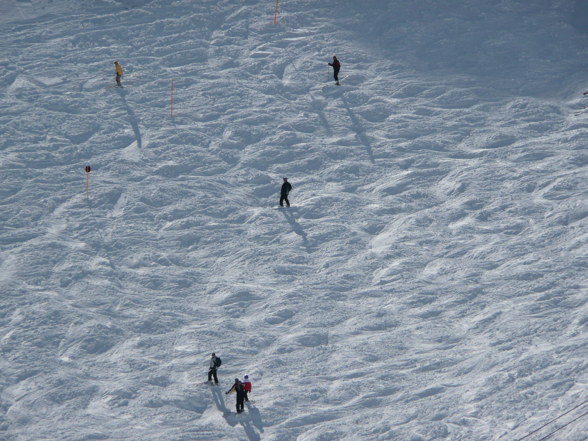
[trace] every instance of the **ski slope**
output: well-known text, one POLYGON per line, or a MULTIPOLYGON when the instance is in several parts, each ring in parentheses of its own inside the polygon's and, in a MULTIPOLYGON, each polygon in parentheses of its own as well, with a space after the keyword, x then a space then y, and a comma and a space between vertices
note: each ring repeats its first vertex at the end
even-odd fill
POLYGON ((274 25, 274 1, 100 0, 5 0, 0 6, 0 405, 0 439, 8 441, 194 441, 411 441, 586 440, 588 431, 588 229, 588 104, 587 9, 580 0, 488 1, 377 0, 281 1, 274 25), (230 385, 247 373, 253 381, 252 403, 237 417, 230 385), (219 388, 204 385, 211 351, 222 357, 219 388), (290 209, 277 208, 282 176, 293 184, 290 209), (342 61, 341 87, 335 86, 328 64, 334 54, 342 61), (124 67, 123 89, 114 87, 114 59, 124 67))

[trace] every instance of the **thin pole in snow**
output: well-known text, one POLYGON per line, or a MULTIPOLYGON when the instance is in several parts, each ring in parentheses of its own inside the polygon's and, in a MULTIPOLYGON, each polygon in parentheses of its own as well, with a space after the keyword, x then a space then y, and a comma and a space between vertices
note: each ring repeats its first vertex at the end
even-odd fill
POLYGON ((278 0, 276 0, 274 16, 274 25, 278 24, 277 23, 278 9, 279 9, 278 6, 278 0))
POLYGON ((174 98, 174 79, 172 79, 171 81, 171 85, 170 104, 170 114, 173 119, 174 114, 173 110, 174 98))
POLYGON ((85 169, 86 175, 86 196, 89 197, 89 191, 90 177, 90 173, 91 169, 90 165, 86 165, 85 169))

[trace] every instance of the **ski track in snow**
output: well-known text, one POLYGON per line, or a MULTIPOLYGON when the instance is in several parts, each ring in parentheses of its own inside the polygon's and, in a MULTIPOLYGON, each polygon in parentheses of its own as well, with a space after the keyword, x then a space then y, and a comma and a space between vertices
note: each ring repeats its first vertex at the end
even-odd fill
MULTIPOLYGON (((516 440, 587 399, 587 278, 587 114, 575 114, 584 104, 587 36, 569 18, 581 16, 580 2, 472 2, 439 5, 429 1, 280 2, 279 25, 273 26, 273 5, 256 0, 220 1, 101 0, 85 5, 66 0, 6 2, 0 9, 4 41, 0 50, 1 193, 0 274, 0 438, 8 440, 359 440, 516 440), (236 376, 251 375, 254 403, 241 415, 234 415, 234 396, 224 394, 236 376), (220 387, 203 385, 211 351, 223 357, 220 387), (291 208, 276 209, 282 176, 292 181, 291 208), (334 52, 342 62, 342 87, 335 86, 327 64, 334 52), (125 67, 122 90, 114 87, 113 59, 125 67), (89 192, 85 191, 84 165, 91 164, 89 192), (170 80, 174 80, 174 116, 170 116, 170 80)), ((559 431, 556 440, 585 441, 586 417, 559 431)))

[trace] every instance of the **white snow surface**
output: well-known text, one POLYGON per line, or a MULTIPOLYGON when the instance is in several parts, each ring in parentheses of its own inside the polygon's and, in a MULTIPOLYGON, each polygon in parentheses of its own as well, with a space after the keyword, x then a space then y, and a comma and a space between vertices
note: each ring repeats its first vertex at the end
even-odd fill
POLYGON ((588 97, 588 9, 582 0, 282 0, 275 25, 273 0, 46 0, 5 0, 0 7, 0 435, 2 441, 97 440, 186 441, 485 440, 586 440, 588 436, 588 149, 588 97), (252 404, 236 416, 234 395, 225 395, 235 378, 248 374, 253 380, 252 404), (204 385, 211 351, 223 358, 219 387, 204 385), (277 207, 282 176, 291 179, 291 209, 277 207), (342 62, 341 87, 335 86, 328 63, 335 53, 342 62), (123 89, 114 88, 114 59, 124 67, 123 89), (91 165, 87 192, 85 166, 91 165))

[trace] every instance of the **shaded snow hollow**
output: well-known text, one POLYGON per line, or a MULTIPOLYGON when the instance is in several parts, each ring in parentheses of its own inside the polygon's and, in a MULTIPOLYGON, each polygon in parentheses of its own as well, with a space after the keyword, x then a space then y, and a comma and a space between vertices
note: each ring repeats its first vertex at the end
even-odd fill
POLYGON ((577 112, 588 103, 582 94, 588 87, 586 8, 574 1, 392 0, 282 1, 276 26, 273 1, 101 0, 89 2, 12 0, 0 5, 0 154, 0 438, 7 441, 92 440, 174 441, 517 440, 571 409, 575 410, 524 439, 537 441, 557 429, 551 440, 584 441, 588 432, 588 390, 587 221, 588 113, 577 112), (234 396, 224 396, 234 377, 251 376, 254 402, 241 416, 234 416, 234 396), (223 357, 220 388, 203 385, 212 351, 223 357), (282 176, 292 181, 291 209, 277 209, 282 176), (335 86, 327 63, 335 53, 342 62, 342 87, 335 86), (114 59, 125 68, 124 89, 114 88, 114 59), (86 195, 84 166, 93 167, 86 195), (170 115, 171 80, 174 84, 174 117, 170 115))

